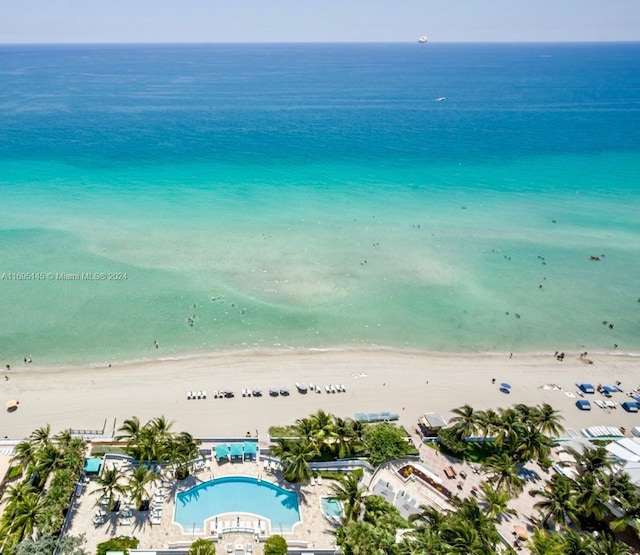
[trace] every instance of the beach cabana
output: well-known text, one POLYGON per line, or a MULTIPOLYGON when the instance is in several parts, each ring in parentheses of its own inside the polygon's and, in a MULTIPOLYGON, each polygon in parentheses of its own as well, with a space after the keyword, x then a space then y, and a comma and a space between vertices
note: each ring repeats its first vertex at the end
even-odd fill
POLYGON ((100 474, 100 470, 102 465, 102 458, 92 457, 90 458, 85 458, 85 461, 83 469, 84 473, 88 476, 96 476, 100 474))
POLYGON ((255 459, 257 452, 257 442, 251 441, 245 441, 243 446, 244 450, 244 457, 248 459, 255 459))
POLYGON ((243 443, 231 443, 230 448, 230 454, 232 459, 237 458, 243 459, 244 457, 243 443))
POLYGON ((607 385, 603 385, 600 390, 602 392, 600 393, 609 394, 615 393, 618 391, 617 387, 607 385))
POLYGON ((577 400, 576 403, 577 408, 581 410, 587 411, 591 410, 591 405, 590 401, 586 400, 577 400))
POLYGON ((622 408, 626 411, 629 412, 637 413, 639 411, 638 407, 638 403, 630 401, 626 401, 621 403, 622 408))
POLYGON ((216 460, 219 462, 225 458, 229 459, 229 449, 227 445, 223 445, 221 444, 214 447, 216 460))
POLYGON ((581 392, 587 394, 593 394, 595 393, 595 389, 593 385, 589 383, 583 382, 579 382, 575 384, 581 392))

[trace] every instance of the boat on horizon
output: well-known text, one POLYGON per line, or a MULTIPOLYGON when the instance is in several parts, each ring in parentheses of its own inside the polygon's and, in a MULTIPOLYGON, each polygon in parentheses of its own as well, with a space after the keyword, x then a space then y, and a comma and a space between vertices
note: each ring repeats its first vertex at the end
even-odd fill
POLYGON ((428 42, 428 37, 426 36, 421 36, 420 38, 419 36, 418 43, 419 43, 423 44, 428 42))

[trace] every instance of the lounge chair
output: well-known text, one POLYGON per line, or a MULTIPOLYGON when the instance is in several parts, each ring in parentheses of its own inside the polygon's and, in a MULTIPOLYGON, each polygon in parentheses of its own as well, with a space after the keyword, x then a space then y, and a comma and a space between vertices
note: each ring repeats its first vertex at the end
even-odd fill
POLYGON ((326 385, 325 388, 326 393, 330 393, 331 391, 331 387, 328 385, 326 385))
POLYGON ((226 552, 229 553, 233 553, 233 544, 229 543, 227 543, 226 546, 226 552))
POLYGON ((311 476, 310 481, 311 486, 315 486, 316 484, 316 478, 313 476, 311 476))
POLYGON ((196 399, 201 399, 202 397, 202 391, 197 391, 196 394, 196 399))
POLYGON ((205 399, 207 398, 206 390, 202 390, 202 398, 205 399))
POLYGON ((336 393, 336 387, 334 385, 330 385, 330 392, 332 393, 336 393))
POLYGON ((253 553, 253 544, 249 543, 247 543, 246 546, 246 552, 249 553, 253 553))
POLYGON ((321 387, 318 385, 316 385, 315 390, 317 394, 320 394, 322 391, 321 387))
POLYGON ((189 400, 193 399, 193 395, 191 391, 188 391, 187 394, 187 399, 189 400))
POLYGON ((318 475, 316 479, 317 483, 317 485, 322 486, 323 484, 322 476, 318 475))
POLYGON ((244 553, 244 545, 242 544, 236 544, 235 547, 235 552, 236 554, 240 553, 244 553))
POLYGON ((344 384, 341 384, 340 387, 342 392, 346 392, 346 388, 344 384))

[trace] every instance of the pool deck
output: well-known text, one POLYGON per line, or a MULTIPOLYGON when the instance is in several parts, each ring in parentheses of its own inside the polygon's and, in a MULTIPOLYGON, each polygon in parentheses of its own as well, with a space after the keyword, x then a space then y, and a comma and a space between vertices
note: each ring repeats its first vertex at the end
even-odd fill
MULTIPOLYGON (((265 534, 280 534, 291 542, 307 542, 307 547, 331 549, 335 547, 335 525, 322 515, 320 498, 329 495, 330 481, 325 480, 323 485, 291 484, 283 480, 280 472, 265 472, 262 462, 225 462, 221 464, 213 461, 210 470, 206 469, 197 472, 185 480, 178 483, 169 476, 163 474, 162 482, 150 487, 150 494, 162 487, 163 496, 162 513, 158 524, 152 524, 149 512, 131 511, 132 516, 129 520, 119 517, 117 513, 108 514, 102 524, 94 524, 93 519, 99 508, 95 505, 99 494, 91 494, 99 488, 93 481, 85 484, 73 507, 70 526, 67 533, 73 535, 84 534, 87 542, 86 549, 94 553, 97 544, 119 535, 134 536, 140 540, 139 549, 165 549, 169 547, 187 547, 197 538, 211 538, 210 530, 200 533, 182 529, 180 525, 173 523, 176 494, 215 478, 235 475, 248 476, 268 481, 298 494, 301 522, 295 525, 292 532, 288 533, 266 527, 265 534)), ((254 555, 262 555, 262 544, 251 531, 235 532, 223 533, 217 544, 217 551, 224 552, 226 544, 241 545, 252 544, 254 555)), ((230 522, 235 530, 237 522, 253 522, 264 517, 243 513, 222 515, 220 520, 230 522)), ((216 515, 211 515, 212 522, 216 515)))

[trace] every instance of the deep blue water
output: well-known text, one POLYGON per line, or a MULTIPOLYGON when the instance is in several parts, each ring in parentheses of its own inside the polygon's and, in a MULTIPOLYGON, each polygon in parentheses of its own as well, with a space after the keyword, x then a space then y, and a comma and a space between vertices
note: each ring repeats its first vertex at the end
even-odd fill
POLYGON ((5 46, 0 48, 0 117, 2 121, 0 155, 3 159, 50 159, 89 166, 202 160, 241 164, 247 163, 337 161, 388 164, 484 161, 540 154, 626 152, 640 149, 640 83, 639 44, 437 45, 328 45, 86 46, 5 46))

